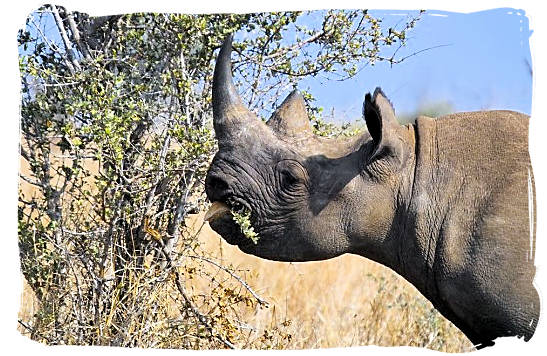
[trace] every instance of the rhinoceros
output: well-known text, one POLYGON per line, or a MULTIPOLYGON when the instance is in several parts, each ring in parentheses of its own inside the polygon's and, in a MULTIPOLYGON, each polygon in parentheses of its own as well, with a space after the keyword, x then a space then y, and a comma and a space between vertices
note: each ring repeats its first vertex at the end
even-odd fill
POLYGON ((436 309, 456 326, 478 347, 493 345, 495 337, 518 336, 528 341, 534 333, 539 317, 539 298, 534 285, 534 184, 527 145, 529 116, 514 111, 482 111, 452 114, 436 118, 420 116, 411 124, 399 125, 391 102, 379 88, 364 97, 363 112, 368 132, 350 138, 326 138, 313 135, 303 96, 294 90, 265 123, 243 105, 234 85, 231 70, 232 35, 224 41, 216 62, 213 81, 213 120, 218 146, 205 180, 206 195, 213 205, 205 217, 214 231, 246 253, 270 260, 285 261, 303 261, 322 260, 348 253, 360 255, 390 268, 414 285, 433 305, 436 309), (240 208, 250 212, 250 222, 258 237, 257 242, 247 238, 231 215, 240 208))

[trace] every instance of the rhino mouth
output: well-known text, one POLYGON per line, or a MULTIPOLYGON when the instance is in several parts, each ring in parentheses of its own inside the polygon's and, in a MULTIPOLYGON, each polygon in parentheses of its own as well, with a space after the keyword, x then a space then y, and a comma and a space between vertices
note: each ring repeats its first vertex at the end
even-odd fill
POLYGON ((211 206, 204 216, 204 220, 210 222, 210 223, 218 219, 227 214, 231 214, 231 209, 228 205, 224 203, 219 201, 214 201, 211 206))
POLYGON ((237 197, 233 196, 228 196, 221 199, 213 201, 211 206, 204 216, 204 220, 210 222, 210 223, 226 215, 232 216, 232 212, 240 212, 244 210, 251 210, 247 203, 243 200, 237 197))
POLYGON ((232 245, 236 245, 241 248, 249 247, 254 244, 251 240, 244 235, 239 225, 234 221, 232 211, 241 211, 244 209, 248 209, 247 204, 239 199, 233 198, 223 199, 225 201, 213 201, 211 206, 204 216, 204 220, 208 222, 211 228, 220 235, 227 242, 232 245))

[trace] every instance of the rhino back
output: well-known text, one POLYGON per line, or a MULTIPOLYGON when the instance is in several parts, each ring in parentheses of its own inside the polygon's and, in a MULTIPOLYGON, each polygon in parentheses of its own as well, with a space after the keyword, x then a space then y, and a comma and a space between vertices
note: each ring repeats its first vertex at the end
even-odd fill
POLYGON ((439 309, 458 321, 460 328, 469 335, 476 335, 477 342, 505 335, 523 335, 527 338, 531 337, 539 314, 539 300, 532 283, 535 270, 533 263, 533 236, 534 216, 528 195, 534 190, 528 150, 528 117, 510 110, 453 114, 433 120, 422 118, 417 121, 426 137, 421 136, 416 171, 415 208, 418 212, 417 225, 427 263, 426 270, 431 282, 426 288, 439 309))

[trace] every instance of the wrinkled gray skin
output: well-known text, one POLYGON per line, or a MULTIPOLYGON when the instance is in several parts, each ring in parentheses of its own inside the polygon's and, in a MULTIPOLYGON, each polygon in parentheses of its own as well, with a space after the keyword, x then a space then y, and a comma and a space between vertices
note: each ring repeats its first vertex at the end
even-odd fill
POLYGON ((455 114, 437 118, 419 117, 414 124, 399 126, 392 106, 380 89, 366 95, 363 111, 369 133, 349 139, 324 139, 312 134, 303 99, 297 92, 292 93, 265 124, 243 106, 232 82, 230 58, 231 36, 225 42, 216 64, 213 89, 214 125, 219 147, 206 178, 206 194, 211 201, 224 202, 234 208, 244 206, 250 209, 252 225, 259 236, 257 245, 244 236, 228 212, 210 221, 210 226, 227 241, 247 253, 276 261, 307 261, 328 259, 346 253, 358 254, 387 266, 408 280, 446 317, 465 333, 472 342, 480 347, 491 345, 497 336, 523 336, 526 341, 533 335, 539 316, 539 297, 532 283, 535 271, 533 262, 535 221, 533 181, 527 146, 528 116, 510 111, 487 111, 455 114))

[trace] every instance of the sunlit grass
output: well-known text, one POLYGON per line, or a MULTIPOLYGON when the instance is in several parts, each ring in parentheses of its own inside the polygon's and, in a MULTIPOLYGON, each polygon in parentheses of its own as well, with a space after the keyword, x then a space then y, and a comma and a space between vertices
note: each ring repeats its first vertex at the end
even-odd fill
MULTIPOLYGON (((448 352, 462 352, 472 350, 472 345, 458 329, 440 315, 416 289, 389 269, 359 256, 346 255, 327 261, 303 263, 284 263, 265 260, 242 253, 238 248, 227 244, 204 223, 201 214, 191 216, 187 221, 186 238, 180 239, 181 247, 197 235, 201 255, 188 258, 177 270, 184 278, 184 285, 195 306, 203 313, 212 316, 216 334, 233 341, 237 348, 276 349, 299 349, 372 345, 387 346, 413 346, 448 352), (268 307, 257 303, 257 299, 249 294, 247 286, 269 303, 268 307), (238 318, 220 318, 214 321, 214 316, 231 310, 238 318), (218 268, 219 265, 231 267, 241 280, 218 268)), ((99 320, 101 336, 95 339, 97 344, 120 346, 165 348, 211 348, 211 342, 205 329, 189 319, 182 306, 186 303, 172 282, 173 275, 165 280, 158 266, 145 263, 146 270, 140 272, 129 265, 124 273, 124 293, 111 293, 110 309, 101 314, 103 319, 99 320), (121 310, 126 317, 122 319, 113 316, 121 310), (194 340, 187 335, 198 335, 194 340)), ((31 289, 25 283, 19 315, 21 332, 45 343, 55 343, 41 337, 56 327, 64 328, 69 335, 63 342, 73 344, 86 344, 85 337, 75 332, 78 321, 68 317, 70 310, 58 310, 58 298, 71 294, 76 301, 78 284, 87 283, 85 279, 69 280, 70 290, 56 290, 54 285, 44 287, 47 299, 39 302, 31 289), (66 324, 55 325, 53 315, 67 314, 66 324)), ((29 195, 28 187, 23 185, 22 189, 29 195)), ((79 308, 70 303, 66 308, 79 308)))
MULTIPOLYGON (((277 347, 295 349, 370 345, 389 346, 418 346, 446 352, 462 352, 472 350, 472 345, 460 331, 436 311, 431 304, 410 284, 389 269, 367 259, 353 255, 346 255, 327 261, 300 263, 286 263, 269 261, 242 253, 238 248, 227 244, 205 224, 199 236, 203 248, 227 265, 233 265, 255 290, 270 303, 270 307, 261 309, 245 317, 256 328, 284 323, 288 326, 280 326, 292 337, 278 342, 277 347)), ((202 225, 201 216, 194 216, 189 224, 197 227, 202 225)))

